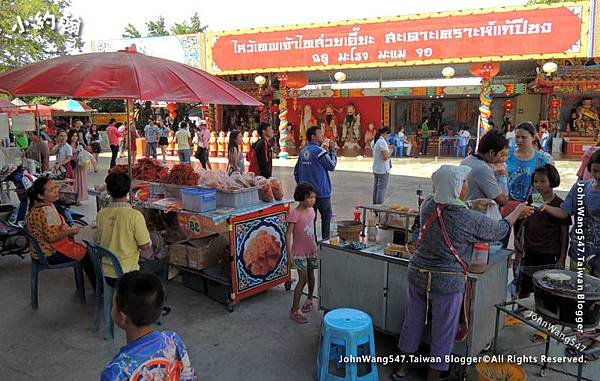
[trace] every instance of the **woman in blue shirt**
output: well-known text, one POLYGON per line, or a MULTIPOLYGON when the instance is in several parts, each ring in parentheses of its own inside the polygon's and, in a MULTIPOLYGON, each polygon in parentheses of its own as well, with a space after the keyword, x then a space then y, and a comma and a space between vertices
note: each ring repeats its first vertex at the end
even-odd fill
POLYGON ((509 197, 512 200, 521 202, 526 201, 530 194, 535 193, 531 181, 532 175, 536 168, 544 166, 546 164, 554 164, 554 161, 550 155, 536 148, 535 142, 536 130, 532 122, 522 122, 515 128, 516 149, 511 149, 507 160, 509 197))

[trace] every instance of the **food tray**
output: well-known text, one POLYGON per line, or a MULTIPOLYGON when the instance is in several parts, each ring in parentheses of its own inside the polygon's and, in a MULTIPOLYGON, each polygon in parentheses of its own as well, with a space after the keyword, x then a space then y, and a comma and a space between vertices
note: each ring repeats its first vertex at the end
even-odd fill
POLYGON ((162 195, 166 198, 175 198, 181 201, 182 197, 181 190, 185 188, 191 188, 191 186, 187 185, 162 184, 163 188, 163 192, 162 195))
POLYGON ((216 195, 216 199, 217 207, 227 207, 238 208, 252 206, 260 203, 259 196, 259 191, 260 187, 256 187, 246 188, 234 191, 230 190, 217 190, 216 195))
POLYGON ((216 209, 216 190, 212 189, 200 188, 184 188, 180 190, 183 203, 183 209, 196 212, 205 212, 212 211, 216 209))

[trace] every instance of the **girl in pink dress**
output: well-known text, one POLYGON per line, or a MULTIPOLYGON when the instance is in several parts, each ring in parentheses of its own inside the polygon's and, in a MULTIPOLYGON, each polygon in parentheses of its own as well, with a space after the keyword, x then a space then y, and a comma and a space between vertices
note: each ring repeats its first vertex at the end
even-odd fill
POLYGON ((314 270, 318 268, 318 261, 319 261, 315 230, 315 215, 314 205, 316 201, 316 191, 314 187, 308 183, 304 182, 299 182, 294 193, 294 199, 298 202, 298 206, 290 211, 287 221, 288 227, 286 238, 286 244, 289 265, 297 270, 299 279, 294 291, 293 303, 290 313, 290 318, 299 323, 307 323, 308 321, 304 313, 310 312, 313 308, 313 295, 315 284, 315 279, 314 270), (303 290, 306 284, 308 284, 308 297, 300 310, 299 305, 303 290))

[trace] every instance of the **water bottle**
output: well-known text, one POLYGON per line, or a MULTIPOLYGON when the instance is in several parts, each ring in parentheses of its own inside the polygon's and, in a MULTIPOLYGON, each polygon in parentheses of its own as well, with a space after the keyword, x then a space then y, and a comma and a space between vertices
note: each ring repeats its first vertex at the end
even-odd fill
POLYGON ((488 262, 489 256, 489 247, 490 247, 488 243, 476 243, 474 246, 474 250, 472 258, 471 265, 468 272, 475 273, 484 273, 487 269, 488 262))
POLYGON ((338 236, 337 227, 337 222, 336 224, 337 217, 335 213, 332 214, 332 215, 330 227, 330 237, 334 237, 338 236))

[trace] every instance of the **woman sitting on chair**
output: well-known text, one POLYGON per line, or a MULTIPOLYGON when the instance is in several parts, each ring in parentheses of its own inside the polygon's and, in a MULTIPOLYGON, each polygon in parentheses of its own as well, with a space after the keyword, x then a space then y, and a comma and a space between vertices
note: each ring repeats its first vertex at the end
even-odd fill
MULTIPOLYGON (((29 214, 27 220, 27 228, 37 241, 43 254, 50 265, 54 265, 69 262, 76 260, 54 249, 52 245, 57 243, 62 240, 73 237, 79 233, 79 227, 69 227, 62 216, 58 212, 54 205, 59 197, 59 186, 52 180, 46 177, 40 177, 34 181, 33 185, 28 189, 28 196, 30 201, 29 214)), ((96 279, 93 265, 89 257, 86 253, 80 260, 84 270, 90 282, 95 290, 96 279)), ((31 251, 31 255, 33 259, 38 259, 34 248, 32 246, 31 251)))

